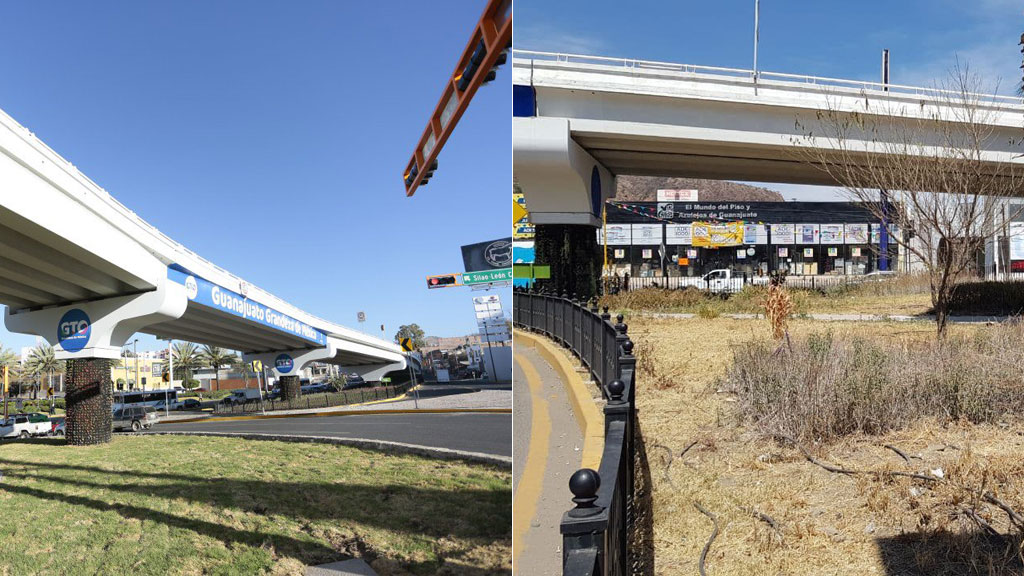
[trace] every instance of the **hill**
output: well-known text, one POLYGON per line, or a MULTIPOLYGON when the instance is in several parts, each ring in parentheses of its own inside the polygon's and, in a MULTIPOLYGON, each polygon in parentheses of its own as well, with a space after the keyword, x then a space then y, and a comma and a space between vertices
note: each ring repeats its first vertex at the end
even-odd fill
POLYGON ((656 201, 656 190, 661 189, 697 189, 700 202, 783 202, 784 198, 781 193, 766 188, 728 181, 682 178, 619 176, 617 180, 617 192, 614 199, 624 201, 656 201))

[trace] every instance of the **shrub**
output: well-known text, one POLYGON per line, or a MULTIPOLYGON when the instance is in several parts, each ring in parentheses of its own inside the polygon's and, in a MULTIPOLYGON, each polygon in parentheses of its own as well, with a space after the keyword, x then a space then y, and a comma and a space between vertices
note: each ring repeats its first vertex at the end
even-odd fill
POLYGON ((952 314, 996 316, 1021 314, 1024 310, 1024 282, 997 282, 986 281, 982 282, 967 282, 957 285, 951 296, 950 305, 950 310, 952 314))
POLYGON ((878 434, 904 426, 921 417, 989 423, 1024 409, 1024 386, 1020 385, 1024 368, 1024 353, 1018 343, 1024 338, 1024 326, 1017 322, 983 331, 972 337, 952 336, 940 341, 881 342, 862 337, 835 337, 831 332, 817 333, 781 346, 764 339, 735 350, 733 363, 721 387, 737 395, 742 416, 767 434, 783 434, 800 440, 825 441, 853 433, 878 434))

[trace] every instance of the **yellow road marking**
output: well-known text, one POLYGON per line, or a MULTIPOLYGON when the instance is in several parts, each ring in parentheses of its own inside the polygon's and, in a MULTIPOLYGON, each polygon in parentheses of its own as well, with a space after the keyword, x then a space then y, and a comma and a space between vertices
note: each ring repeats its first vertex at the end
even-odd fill
POLYGON ((529 447, 526 462, 513 501, 514 512, 513 521, 513 569, 519 556, 525 548, 524 538, 534 518, 541 493, 548 455, 551 426, 547 401, 543 398, 542 382, 538 372, 529 360, 518 354, 514 354, 514 360, 519 366, 524 375, 530 391, 532 417, 529 447))

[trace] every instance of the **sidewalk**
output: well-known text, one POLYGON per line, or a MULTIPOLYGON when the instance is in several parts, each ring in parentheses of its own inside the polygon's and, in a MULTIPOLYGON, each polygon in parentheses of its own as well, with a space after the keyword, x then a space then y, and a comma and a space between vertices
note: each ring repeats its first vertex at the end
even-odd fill
MULTIPOLYGON (((320 408, 266 411, 266 415, 271 416, 322 414, 340 414, 373 411, 452 410, 512 410, 512 390, 480 390, 475 392, 469 392, 433 398, 422 398, 416 401, 414 390, 395 399, 375 401, 359 404, 320 408)), ((165 422, 196 420, 210 418, 225 418, 263 416, 263 412, 255 411, 230 413, 174 414, 160 419, 165 422)), ((417 388, 422 390, 422 385, 417 388)))
POLYGON ((571 507, 571 494, 568 489, 568 479, 580 467, 583 447, 583 436, 577 424, 565 385, 547 362, 535 350, 522 346, 514 351, 515 386, 519 388, 512 418, 517 429, 513 460, 515 473, 513 503, 516 512, 513 521, 513 571, 516 576, 559 576, 562 572, 560 521, 563 513, 571 507), (528 431, 528 443, 519 440, 528 431))

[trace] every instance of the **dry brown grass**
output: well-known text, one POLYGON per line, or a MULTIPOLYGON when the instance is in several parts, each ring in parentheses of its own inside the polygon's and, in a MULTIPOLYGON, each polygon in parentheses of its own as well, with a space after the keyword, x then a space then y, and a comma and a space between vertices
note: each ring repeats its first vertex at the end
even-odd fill
POLYGON ((879 342, 874 336, 837 334, 827 329, 782 342, 758 339, 734 350, 734 360, 720 386, 736 395, 741 415, 765 434, 789 436, 804 441, 827 441, 855 432, 877 434, 905 426, 925 416, 978 423, 996 421, 1008 415, 1024 413, 1024 388, 1020 381, 1024 371, 1024 324, 1012 322, 967 334, 956 334, 938 341, 879 342))
MULTIPOLYGON (((921 471, 942 468, 946 482, 929 490, 916 480, 837 475, 807 462, 795 448, 780 444, 738 423, 733 396, 717 392, 715 387, 729 367, 734 348, 770 336, 768 323, 721 318, 683 320, 629 317, 630 335, 645 342, 645 354, 653 355, 654 369, 665 375, 656 387, 647 385, 642 375, 638 381, 637 404, 648 455, 652 489, 654 573, 668 575, 695 573, 698 559, 711 530, 711 521, 692 506, 695 500, 717 515, 721 528, 707 558, 709 575, 930 574, 1010 574, 1021 569, 1014 559, 1016 539, 993 543, 979 536, 982 529, 960 510, 971 506, 999 532, 1010 532, 1005 514, 974 496, 982 485, 1024 510, 1024 486, 1019 456, 1024 437, 1024 427, 1014 423, 972 425, 924 420, 881 436, 851 435, 827 447, 808 446, 818 459, 855 469, 921 471), (782 536, 751 513, 752 509, 775 519, 782 536), (893 444, 912 457, 909 465, 884 445, 893 444), (693 444, 682 458, 679 453, 693 444)), ((866 335, 895 344, 935 337, 931 323, 873 323, 831 323, 837 336, 866 335)), ((789 329, 796 338, 823 327, 824 323, 796 319, 789 329)), ((952 334, 970 334, 985 327, 953 325, 952 334)))

